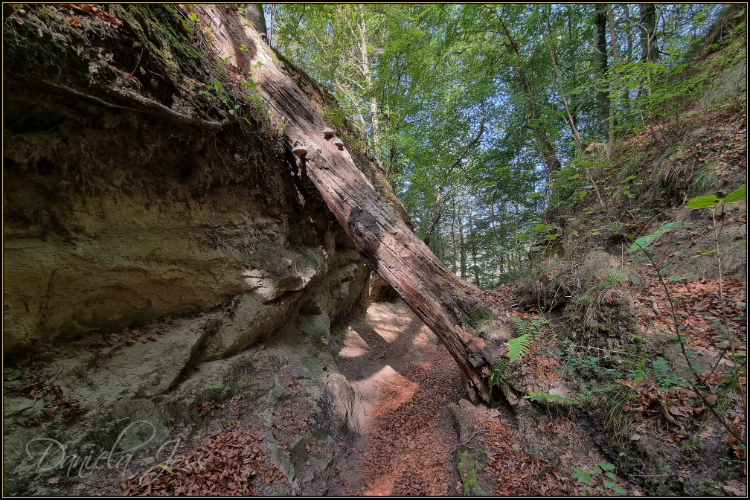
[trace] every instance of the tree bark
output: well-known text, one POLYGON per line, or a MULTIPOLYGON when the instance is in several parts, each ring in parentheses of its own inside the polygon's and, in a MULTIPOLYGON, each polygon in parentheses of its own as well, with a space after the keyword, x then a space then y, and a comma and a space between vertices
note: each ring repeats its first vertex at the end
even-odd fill
POLYGON ((460 273, 461 279, 466 279, 467 272, 466 253, 466 249, 464 233, 463 228, 463 217, 460 204, 459 207, 459 216, 458 220, 459 234, 460 267, 460 273))
MULTIPOLYGON (((618 95, 619 83, 619 79, 616 72, 614 72, 612 97, 609 107, 608 138, 608 155, 611 157, 614 145, 615 128, 616 124, 615 118, 616 96, 618 95)), ((611 4, 607 4, 607 13, 610 35, 612 56, 613 58, 613 67, 616 71, 619 65, 619 55, 616 36, 614 20, 614 16, 611 4)))
MULTIPOLYGON (((564 95, 562 83, 556 59, 554 47, 547 39, 538 12, 537 15, 537 19, 542 36, 548 48, 555 72, 555 78, 558 84, 560 95, 562 101, 568 117, 571 132, 574 137, 578 152, 581 148, 581 139, 575 124, 575 122, 568 106, 567 101, 564 95)), ((551 29, 548 16, 547 21, 547 27, 551 34, 551 29)))
POLYGON ((267 31, 265 18, 262 4, 245 4, 245 17, 250 21, 257 32, 267 37, 267 31))
MULTIPOLYGON (((594 4, 595 11, 593 28, 594 36, 594 67, 598 77, 605 80, 607 73, 607 49, 606 38, 607 16, 607 9, 605 4, 594 4)), ((596 92, 596 102, 598 117, 605 135, 607 132, 607 122, 609 118, 609 109, 610 105, 607 91, 602 89, 596 92)))
POLYGON ((657 39, 657 31, 656 27, 657 21, 656 8, 654 4, 639 4, 640 14, 640 29, 641 61, 649 61, 656 64, 660 64, 660 60, 657 39))

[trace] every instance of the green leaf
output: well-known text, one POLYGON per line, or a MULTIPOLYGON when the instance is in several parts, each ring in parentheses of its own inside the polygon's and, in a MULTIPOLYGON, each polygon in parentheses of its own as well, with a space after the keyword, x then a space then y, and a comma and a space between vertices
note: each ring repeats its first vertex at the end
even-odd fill
POLYGON ((653 240, 659 236, 680 225, 682 223, 679 221, 675 221, 662 226, 655 232, 637 239, 631 246, 628 250, 629 253, 633 253, 642 250, 646 250, 648 246, 653 240))
POLYGON ((743 184, 740 188, 726 196, 723 200, 724 204, 729 204, 737 201, 746 200, 746 186, 743 184))
POLYGON ((606 474, 605 475, 611 479, 614 479, 614 473, 608 471, 604 473, 606 474))
POLYGON ((531 335, 527 333, 516 338, 512 339, 508 342, 508 354, 509 362, 511 363, 522 357, 527 351, 533 339, 531 335))
POLYGON ((627 490, 617 485, 612 486, 612 488, 615 492, 616 492, 624 495, 628 493, 627 490))
POLYGON ((158 467, 170 473, 173 473, 172 469, 167 465, 163 464, 159 464, 158 467))
POLYGON ((598 465, 601 469, 606 470, 614 470, 616 466, 610 463, 598 463, 598 465))
POLYGON ((245 43, 241 44, 240 49, 241 51, 246 52, 250 50, 248 48, 245 43))
POLYGON ((707 251, 702 251, 695 253, 697 254, 691 257, 691 258, 695 258, 698 257, 712 254, 716 252, 718 250, 714 249, 713 250, 707 251))
POLYGON ((577 479, 581 482, 587 484, 593 485, 593 481, 591 479, 591 474, 581 469, 575 469, 574 473, 571 474, 571 477, 577 479))
POLYGON ((533 199, 538 197, 542 195, 543 194, 542 192, 538 192, 531 195, 527 196, 527 199, 533 199))
POLYGON ((711 207, 717 206, 720 201, 715 195, 711 195, 707 196, 703 196, 691 199, 686 205, 686 208, 691 209, 695 209, 711 207))
POLYGON ((544 224, 540 224, 536 226, 532 229, 536 231, 545 229, 546 227, 546 225, 544 224))
POLYGON ((581 174, 574 174, 576 175, 568 176, 568 180, 573 180, 581 176, 579 175, 581 174))

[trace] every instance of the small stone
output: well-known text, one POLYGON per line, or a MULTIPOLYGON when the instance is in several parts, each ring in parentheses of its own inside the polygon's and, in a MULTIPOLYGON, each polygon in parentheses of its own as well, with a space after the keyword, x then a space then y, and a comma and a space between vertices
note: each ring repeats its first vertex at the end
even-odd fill
POLYGON ((633 441, 637 441, 641 439, 641 436, 638 434, 633 434, 630 436, 630 440, 633 441))

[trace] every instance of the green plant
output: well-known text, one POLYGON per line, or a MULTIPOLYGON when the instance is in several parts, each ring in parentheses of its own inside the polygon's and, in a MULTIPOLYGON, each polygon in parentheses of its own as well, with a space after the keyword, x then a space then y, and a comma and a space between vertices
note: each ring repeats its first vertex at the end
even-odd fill
POLYGON ((598 291, 602 291, 624 285, 625 284, 630 281, 630 275, 622 270, 620 269, 609 269, 604 272, 602 280, 595 286, 598 291))
POLYGON ((698 436, 691 436, 683 442, 680 448, 681 453, 686 453, 692 448, 699 452, 704 449, 703 445, 701 443, 701 438, 698 436))
POLYGON ((557 395, 552 394, 548 392, 530 392, 529 395, 523 397, 524 399, 528 399, 534 402, 545 403, 564 403, 568 401, 565 396, 557 395))
POLYGON ((706 483, 697 486, 696 490, 698 495, 705 496, 714 496, 718 494, 718 493, 710 483, 706 483))
POLYGON ((694 177, 691 191, 693 195, 702 195, 708 192, 720 178, 720 176, 716 170, 716 162, 712 162, 706 164, 697 171, 694 177))
POLYGON ((460 454, 458 467, 463 481, 463 491, 465 496, 469 495, 473 486, 476 484, 477 476, 477 468, 476 459, 472 454, 467 451, 465 451, 460 454))
MULTIPOLYGON (((663 225, 655 233, 636 239, 628 250, 630 253, 641 252, 652 265, 669 301, 672 324, 677 336, 682 354, 693 377, 689 378, 687 382, 703 403, 733 437, 733 448, 739 456, 745 457, 744 437, 731 426, 725 417, 726 413, 716 401, 727 396, 727 392, 732 389, 720 389, 720 397, 711 402, 706 394, 708 388, 702 385, 702 381, 710 379, 725 354, 730 353, 734 359, 734 349, 743 344, 745 340, 730 335, 723 290, 722 264, 719 237, 724 224, 725 206, 746 199, 746 188, 743 184, 739 189, 722 198, 712 195, 693 198, 685 206, 689 209, 708 208, 712 215, 715 248, 709 251, 697 252, 696 257, 715 254, 717 260, 720 307, 723 319, 723 326, 721 330, 727 340, 713 367, 706 375, 704 370, 693 363, 694 353, 688 351, 686 338, 683 332, 687 327, 679 324, 678 315, 675 310, 676 299, 674 299, 659 268, 653 260, 653 255, 649 250, 649 245, 658 235, 663 234, 679 224, 675 222, 663 225), (722 223, 717 225, 717 219, 722 223)), ((681 382, 668 376, 665 361, 660 357, 651 365, 656 370, 660 385, 663 389, 681 382)), ((730 370, 730 378, 740 379, 746 376, 747 370, 746 359, 730 370)), ((744 391, 740 391, 740 402, 747 418, 744 391)))
POLYGON ((508 342, 508 350, 507 357, 501 358, 490 372, 488 379, 490 394, 494 387, 499 387, 507 398, 509 394, 508 366, 513 363, 525 355, 534 339, 535 330, 520 318, 510 317, 520 335, 512 339, 508 342))
POLYGON ((604 422, 604 428, 612 430, 613 434, 619 439, 625 433, 632 423, 632 417, 627 413, 623 411, 623 407, 630 402, 631 396, 630 392, 626 387, 618 386, 607 399, 608 407, 604 422))
MULTIPOLYGON (((590 473, 578 468, 571 475, 571 477, 577 479, 582 483, 594 486, 596 477, 591 476, 597 476, 603 473, 606 478, 600 477, 604 488, 622 494, 627 494, 627 490, 617 485, 614 480, 615 476, 614 472, 611 472, 616 468, 614 464, 602 462, 593 468, 592 472, 590 473)), ((594 489, 599 492, 606 492, 603 488, 597 485, 594 489)), ((585 492, 587 496, 592 494, 587 489, 585 492)))

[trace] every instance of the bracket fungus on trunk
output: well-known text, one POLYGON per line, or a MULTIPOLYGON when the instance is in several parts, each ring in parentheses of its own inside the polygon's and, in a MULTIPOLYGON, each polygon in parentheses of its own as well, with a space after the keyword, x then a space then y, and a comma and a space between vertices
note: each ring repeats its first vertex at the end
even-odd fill
POLYGON ((305 147, 301 146, 296 146, 292 151, 293 154, 301 158, 305 157, 307 150, 305 147))
POLYGON ((340 149, 338 150, 343 150, 344 144, 342 140, 338 138, 334 140, 334 145, 335 145, 340 149))
POLYGON ((325 138, 328 139, 332 137, 335 133, 335 132, 332 128, 328 127, 324 127, 326 128, 323 128, 322 133, 323 133, 325 138))

